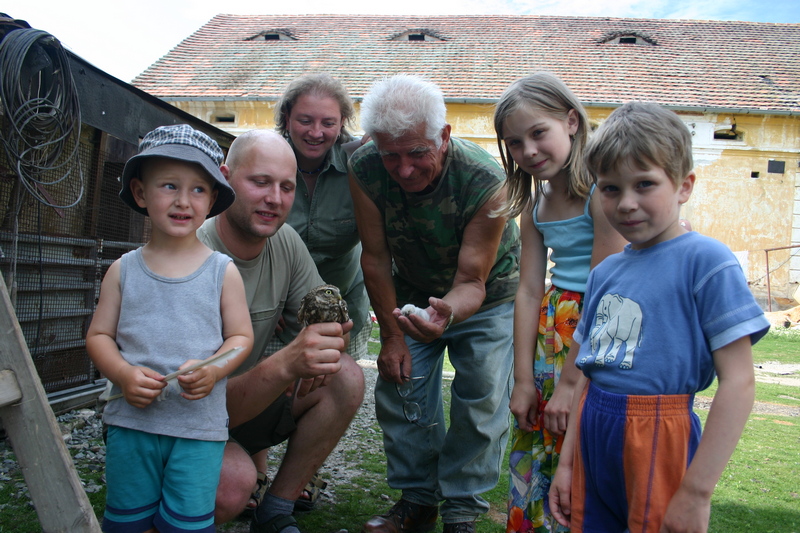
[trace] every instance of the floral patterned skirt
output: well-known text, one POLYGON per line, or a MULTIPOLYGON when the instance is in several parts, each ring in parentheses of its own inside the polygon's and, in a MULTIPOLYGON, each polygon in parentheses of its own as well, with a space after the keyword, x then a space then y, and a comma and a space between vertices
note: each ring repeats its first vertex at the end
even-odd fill
POLYGON ((538 420, 533 432, 521 431, 514 420, 510 458, 510 475, 508 509, 507 533, 518 532, 565 532, 570 530, 557 523, 550 512, 548 498, 551 481, 557 466, 562 437, 555 441, 552 435, 544 429, 543 420, 544 409, 552 395, 561 373, 582 308, 583 294, 551 287, 544 296, 540 312, 537 344, 533 370, 536 387, 539 395, 538 420))

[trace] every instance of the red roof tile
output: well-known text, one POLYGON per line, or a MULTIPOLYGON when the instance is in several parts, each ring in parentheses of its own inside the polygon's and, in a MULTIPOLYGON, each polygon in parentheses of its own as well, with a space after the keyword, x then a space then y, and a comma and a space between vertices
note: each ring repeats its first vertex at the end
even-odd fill
POLYGON ((759 110, 772 113, 800 113, 800 24, 575 17, 506 16, 243 15, 221 15, 215 17, 133 80, 136 87, 163 98, 240 99, 276 99, 291 79, 307 71, 325 70, 342 79, 354 98, 361 98, 375 79, 398 73, 422 74, 440 85, 447 100, 494 101, 511 81, 536 70, 548 70, 563 78, 586 104, 618 104, 635 98, 677 107, 759 110), (443 39, 439 41, 391 41, 410 29, 443 39), (605 40, 620 36, 639 35, 638 44, 619 44, 605 40), (263 33, 278 31, 290 37, 284 40, 264 40, 263 33))

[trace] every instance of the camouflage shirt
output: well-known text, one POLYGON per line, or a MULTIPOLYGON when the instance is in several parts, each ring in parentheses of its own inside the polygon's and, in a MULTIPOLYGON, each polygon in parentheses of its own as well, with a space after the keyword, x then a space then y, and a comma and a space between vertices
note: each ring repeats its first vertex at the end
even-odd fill
MULTIPOLYGON (((458 268, 458 257, 465 228, 478 211, 501 187, 505 178, 503 171, 490 154, 472 142, 451 137, 441 177, 433 191, 421 193, 407 193, 390 177, 384 166, 375 144, 371 142, 359 149, 350 160, 351 169, 356 181, 382 214, 386 238, 393 260, 393 277, 399 306, 409 303, 427 308, 429 296, 441 298, 451 289, 458 268)), ((515 221, 511 220, 506 223, 494 264, 486 283, 486 298, 480 309, 485 309, 514 299, 519 279, 519 230, 515 221)))

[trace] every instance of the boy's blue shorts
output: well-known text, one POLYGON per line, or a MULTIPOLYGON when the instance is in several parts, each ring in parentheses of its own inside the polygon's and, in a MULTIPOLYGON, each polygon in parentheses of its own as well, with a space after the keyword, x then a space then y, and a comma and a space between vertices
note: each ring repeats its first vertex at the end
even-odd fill
POLYGON ((570 524, 572 533, 641 533, 659 530, 668 505, 678 488, 699 444, 702 429, 698 417, 692 410, 694 395, 624 395, 604 391, 590 382, 581 399, 573 467, 571 510, 570 524))
POLYGON ((214 519, 215 497, 221 470, 225 441, 203 441, 153 434, 116 426, 109 426, 106 459, 106 475, 107 489, 106 506, 102 529, 106 532, 137 533, 156 527, 160 533, 181 532, 215 532, 214 519))

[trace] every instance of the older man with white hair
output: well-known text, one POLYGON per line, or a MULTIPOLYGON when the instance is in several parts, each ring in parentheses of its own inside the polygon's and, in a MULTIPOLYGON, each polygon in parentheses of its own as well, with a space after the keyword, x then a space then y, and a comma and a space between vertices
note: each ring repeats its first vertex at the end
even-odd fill
POLYGON ((390 487, 402 490, 402 498, 385 515, 374 517, 365 524, 364 531, 372 533, 421 532, 434 529, 440 510, 446 533, 472 533, 478 516, 488 511, 489 505, 480 495, 497 484, 509 428, 509 385, 513 360, 512 347, 513 303, 519 276, 519 233, 515 222, 493 215, 505 199, 504 173, 491 155, 471 142, 451 137, 442 91, 434 84, 414 76, 399 75, 375 83, 361 104, 361 126, 374 141, 357 150, 350 161, 351 188, 362 245, 362 266, 370 299, 379 323, 382 343, 378 363, 380 375, 375 392, 377 417, 383 429, 390 487), (455 369, 449 425, 445 423, 442 395, 442 366, 445 348, 455 369), (424 314, 400 310, 407 305, 424 309, 424 314))

